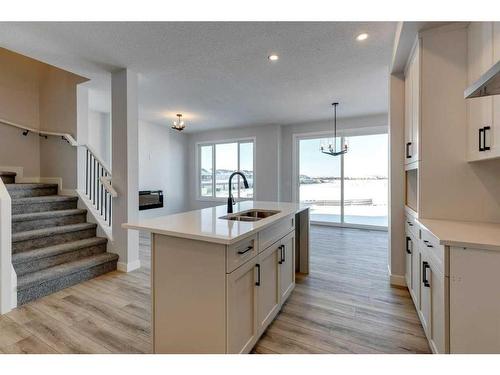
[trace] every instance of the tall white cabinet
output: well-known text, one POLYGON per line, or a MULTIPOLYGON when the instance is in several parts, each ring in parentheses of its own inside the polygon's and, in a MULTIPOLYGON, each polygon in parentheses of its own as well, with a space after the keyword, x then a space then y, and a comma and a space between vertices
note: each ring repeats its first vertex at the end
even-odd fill
MULTIPOLYGON (((477 98, 467 99, 467 161, 475 161, 500 157, 500 99, 497 95, 477 98)), ((473 83, 500 59, 500 22, 471 22, 468 28, 467 67, 467 84, 469 85, 473 83)))
POLYGON ((404 129, 405 143, 405 164, 409 165, 418 161, 419 160, 419 141, 420 119, 420 39, 418 39, 415 44, 405 70, 405 125, 404 129))

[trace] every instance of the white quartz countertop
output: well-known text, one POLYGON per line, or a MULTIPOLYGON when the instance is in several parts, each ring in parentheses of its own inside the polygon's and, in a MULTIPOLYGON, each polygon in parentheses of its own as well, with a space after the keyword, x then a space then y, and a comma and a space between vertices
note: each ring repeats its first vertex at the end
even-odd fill
POLYGON ((269 226, 281 219, 307 209, 309 207, 297 203, 275 202, 245 201, 240 202, 233 206, 233 212, 235 213, 252 209, 275 210, 280 212, 267 218, 252 222, 234 221, 219 218, 227 214, 227 206, 223 205, 154 218, 141 220, 137 222, 127 223, 121 225, 127 229, 132 229, 145 231, 170 236, 224 244, 232 244, 269 226))
POLYGON ((487 250, 500 250, 500 224, 491 223, 471 222, 456 221, 429 219, 418 219, 418 221, 436 237, 440 240, 440 244, 444 245, 462 247, 486 249, 487 250))

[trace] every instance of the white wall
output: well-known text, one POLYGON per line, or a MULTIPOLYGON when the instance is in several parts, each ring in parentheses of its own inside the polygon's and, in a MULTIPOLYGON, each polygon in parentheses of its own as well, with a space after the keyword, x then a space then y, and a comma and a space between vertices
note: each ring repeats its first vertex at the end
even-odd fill
POLYGON ((196 144, 199 142, 228 140, 254 137, 256 158, 255 163, 255 199, 261 201, 279 201, 280 167, 281 129, 280 125, 265 125, 267 126, 249 127, 209 131, 189 134, 188 152, 189 190, 189 205, 191 209, 195 209, 213 206, 220 204, 224 204, 224 201, 218 202, 197 199, 196 156, 196 144))
POLYGON ((139 190, 163 190, 164 198, 164 208, 140 211, 140 218, 146 218, 159 216, 188 210, 187 197, 188 188, 187 183, 188 176, 187 139, 187 135, 171 129, 165 125, 158 125, 139 121, 139 190))
POLYGON ((88 117, 88 144, 92 150, 96 153, 96 155, 105 165, 109 170, 111 165, 111 122, 110 113, 100 112, 92 110, 89 110, 88 117))

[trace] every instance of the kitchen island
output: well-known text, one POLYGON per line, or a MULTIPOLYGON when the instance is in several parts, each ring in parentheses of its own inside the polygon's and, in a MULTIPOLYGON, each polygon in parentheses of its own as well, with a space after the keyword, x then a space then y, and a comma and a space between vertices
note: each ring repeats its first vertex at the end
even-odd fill
POLYGON ((309 273, 309 207, 294 203, 245 201, 235 204, 233 214, 227 214, 225 205, 160 217, 122 225, 126 228, 150 232, 152 249, 151 265, 152 283, 152 332, 154 353, 248 353, 278 313, 295 286, 295 272, 309 273))

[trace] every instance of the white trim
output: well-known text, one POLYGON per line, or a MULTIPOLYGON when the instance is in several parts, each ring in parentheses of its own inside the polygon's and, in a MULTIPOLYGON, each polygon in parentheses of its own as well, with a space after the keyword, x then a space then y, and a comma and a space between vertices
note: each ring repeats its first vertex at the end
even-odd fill
MULTIPOLYGON (((228 197, 202 196, 200 194, 200 176, 201 160, 200 147, 212 145, 212 169, 215 173, 215 145, 219 144, 234 143, 238 143, 238 171, 239 169, 239 143, 253 143, 253 198, 245 198, 235 197, 236 202, 237 201, 255 200, 257 191, 256 186, 256 143, 257 145, 256 137, 242 137, 244 138, 225 139, 221 140, 205 141, 195 142, 195 172, 196 192, 195 196, 197 201, 218 202, 225 202, 228 197)), ((215 177, 212 182, 214 196, 215 194, 215 177)))
POLYGON ((390 284, 393 286, 407 287, 406 280, 404 275, 396 275, 391 273, 390 265, 388 265, 388 273, 390 281, 390 284))
POLYGON ((140 260, 135 260, 135 261, 127 263, 125 262, 118 262, 117 265, 117 270, 123 272, 130 272, 140 268, 141 266, 140 260))
POLYGON ((0 259, 0 315, 8 312, 17 306, 17 276, 12 264, 12 240, 11 219, 12 215, 11 206, 11 198, 2 180, 0 179, 0 259))

